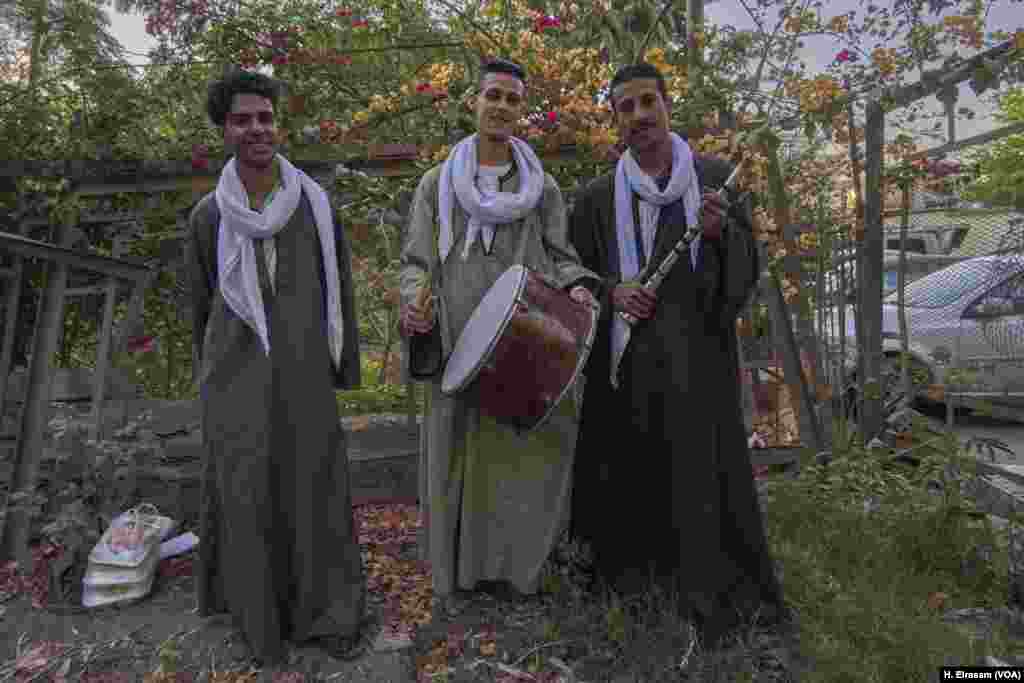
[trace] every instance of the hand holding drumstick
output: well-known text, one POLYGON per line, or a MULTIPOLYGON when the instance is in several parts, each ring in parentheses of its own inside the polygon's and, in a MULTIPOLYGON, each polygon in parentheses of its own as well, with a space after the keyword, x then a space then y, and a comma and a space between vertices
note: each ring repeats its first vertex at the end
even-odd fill
POLYGON ((424 284, 420 289, 415 301, 405 307, 401 315, 402 325, 406 335, 417 334, 426 334, 430 333, 435 324, 430 285, 424 284))

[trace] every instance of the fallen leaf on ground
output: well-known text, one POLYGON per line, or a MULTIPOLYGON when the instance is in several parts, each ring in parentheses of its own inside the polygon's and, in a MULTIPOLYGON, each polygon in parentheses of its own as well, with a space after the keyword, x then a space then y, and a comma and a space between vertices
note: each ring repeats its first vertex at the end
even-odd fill
POLYGON ((90 672, 81 674, 79 679, 80 683, 132 683, 129 674, 118 672, 90 672))
POLYGON ((930 609, 937 611, 941 609, 949 598, 948 594, 940 592, 937 592, 930 595, 927 600, 927 604, 930 609))
POLYGON ((369 428, 370 424, 370 416, 366 415, 352 417, 349 427, 349 431, 363 431, 369 428))
POLYGON ((157 572, 161 578, 175 578, 180 577, 193 576, 193 557, 189 556, 181 556, 164 559, 160 564, 157 572))
POLYGON ((35 674, 47 668, 55 657, 59 657, 67 648, 64 644, 51 641, 43 641, 24 652, 17 657, 14 666, 16 674, 25 675, 35 674))
POLYGON ((256 674, 252 673, 230 672, 222 672, 211 675, 210 679, 210 683, 257 683, 258 679, 256 674))
POLYGON ((384 618, 383 628, 389 632, 410 637, 417 627, 431 622, 432 583, 428 566, 415 557, 418 537, 422 525, 418 506, 394 504, 390 505, 367 505, 356 508, 360 544, 367 577, 367 588, 374 597, 382 602, 380 607, 384 618))
MULTIPOLYGON (((194 683, 194 678, 191 673, 183 672, 155 672, 146 674, 143 679, 143 683, 194 683)), ((225 683, 256 683, 255 677, 240 679, 234 678, 220 679, 215 676, 210 678, 210 682, 225 683)), ((237 674, 228 674, 232 676, 237 674)))

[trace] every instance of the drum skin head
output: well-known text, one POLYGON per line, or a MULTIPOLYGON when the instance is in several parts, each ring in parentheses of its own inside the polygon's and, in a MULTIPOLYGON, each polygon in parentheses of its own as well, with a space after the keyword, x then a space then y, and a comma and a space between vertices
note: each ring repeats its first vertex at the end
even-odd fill
POLYGON ((501 275, 477 306, 459 337, 449 358, 442 379, 441 390, 445 395, 460 392, 475 379, 489 358, 498 340, 513 317, 515 302, 524 289, 527 273, 524 266, 514 265, 501 275))

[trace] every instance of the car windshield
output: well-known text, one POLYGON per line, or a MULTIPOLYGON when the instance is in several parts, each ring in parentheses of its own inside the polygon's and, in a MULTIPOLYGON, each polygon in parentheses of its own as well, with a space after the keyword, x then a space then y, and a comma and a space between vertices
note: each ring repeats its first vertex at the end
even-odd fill
MULTIPOLYGON (((972 260, 962 262, 932 273, 908 285, 905 289, 905 306, 916 308, 940 308, 951 305, 970 293, 980 293, 986 288, 996 283, 1012 272, 1018 272, 1024 269, 1024 261, 1016 260, 972 260)), ((896 304, 898 292, 894 292, 886 297, 887 302, 896 304)))

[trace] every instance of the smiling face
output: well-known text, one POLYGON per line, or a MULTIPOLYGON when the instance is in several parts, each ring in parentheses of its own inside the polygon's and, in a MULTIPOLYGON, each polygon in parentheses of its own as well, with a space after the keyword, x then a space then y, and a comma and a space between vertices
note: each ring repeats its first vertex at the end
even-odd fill
POLYGON ((481 91, 476 100, 476 110, 478 131, 481 136, 498 140, 506 140, 513 136, 515 126, 521 117, 525 103, 525 84, 513 75, 500 73, 489 73, 482 80, 481 91))
POLYGON ((277 131, 274 119, 274 107, 270 100, 262 96, 254 94, 239 94, 234 96, 231 108, 226 117, 224 128, 224 140, 226 149, 235 155, 237 163, 250 168, 263 170, 270 167, 277 152, 277 131))
POLYGON ((626 142, 635 154, 642 154, 669 143, 669 112, 668 105, 658 87, 658 80, 651 78, 636 78, 617 85, 612 95, 616 121, 619 131, 620 139, 626 142))

